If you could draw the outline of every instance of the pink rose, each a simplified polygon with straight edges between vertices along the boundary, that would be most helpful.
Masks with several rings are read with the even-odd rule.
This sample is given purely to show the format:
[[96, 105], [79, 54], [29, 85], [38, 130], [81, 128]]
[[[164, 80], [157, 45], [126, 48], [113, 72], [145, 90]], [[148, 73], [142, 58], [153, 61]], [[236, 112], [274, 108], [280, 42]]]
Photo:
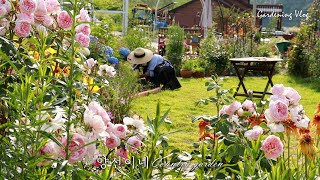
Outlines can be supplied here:
[[251, 113], [255, 113], [256, 111], [256, 104], [250, 100], [245, 100], [242, 104], [242, 109]]
[[81, 24], [77, 26], [76, 26], [75, 30], [77, 33], [81, 33], [80, 32], [84, 34], [89, 36], [91, 32], [90, 25], [88, 24]]
[[93, 101], [89, 103], [88, 108], [96, 114], [101, 116], [105, 123], [110, 122], [108, 121], [112, 121], [111, 120], [108, 114], [105, 110], [98, 102], [94, 101]]
[[283, 152], [283, 145], [279, 137], [278, 137], [274, 135], [269, 135], [262, 143], [262, 145], [260, 149], [265, 153], [265, 156], [267, 159], [271, 159], [276, 160]]
[[4, 6], [0, 6], [0, 17], [5, 16], [7, 14], [7, 10]]
[[73, 22], [72, 18], [68, 13], [67, 11], [61, 11], [58, 15], [57, 20], [58, 26], [63, 29], [66, 30], [70, 30], [72, 26]]
[[42, 22], [44, 26], [48, 27], [52, 25], [53, 25], [54, 21], [54, 20], [51, 16], [47, 15], [46, 16], [45, 14], [44, 19]]
[[113, 131], [112, 131], [117, 137], [121, 138], [121, 139], [126, 137], [127, 128], [128, 127], [122, 124], [115, 124], [113, 127]]
[[107, 122], [106, 125], [106, 132], [110, 133], [114, 132], [113, 131], [114, 124], [111, 122]]
[[10, 1], [6, 0], [2, 0], [1, 2], [0, 0], [0, 9], [3, 7], [4, 8], [6, 13], [3, 15], [6, 15], [10, 10], [11, 12], [12, 7]]
[[287, 98], [289, 101], [289, 105], [297, 105], [299, 101], [301, 98], [301, 97], [298, 92], [294, 89], [290, 87], [288, 87], [286, 88], [284, 93]]
[[92, 58], [90, 58], [86, 60], [86, 63], [89, 69], [90, 68], [91, 69], [93, 67], [97, 64], [97, 61]]
[[221, 109], [221, 113], [226, 114], [230, 116], [235, 114], [235, 112], [237, 112], [241, 107], [241, 103], [237, 101], [236, 101], [231, 104], [227, 106], [224, 106], [222, 110]]
[[56, 0], [46, 0], [45, 3], [47, 10], [48, 13], [55, 13], [59, 11], [60, 11], [60, 5], [58, 1]]
[[87, 109], [84, 113], [84, 123], [88, 125], [93, 128], [93, 129], [99, 133], [100, 133], [106, 130], [105, 124], [101, 116], [95, 114], [91, 111]]
[[285, 86], [284, 88], [283, 84], [275, 84], [270, 90], [273, 95], [275, 95], [282, 96], [285, 90]]
[[84, 34], [85, 33], [79, 32], [81, 33], [76, 33], [75, 37], [76, 41], [80, 43], [81, 46], [85, 47], [89, 47], [90, 39], [90, 37], [89, 36]]
[[288, 116], [288, 107], [283, 101], [279, 100], [275, 101], [270, 102], [269, 107], [265, 112], [265, 116], [268, 121], [273, 122], [277, 122], [275, 123], [281, 122], [287, 118]]
[[128, 151], [127, 150], [123, 148], [119, 148], [116, 152], [116, 155], [124, 159], [128, 159]]
[[16, 22], [23, 23], [28, 23], [33, 24], [34, 22], [34, 16], [32, 14], [20, 13], [16, 15], [18, 16], [17, 17]]
[[121, 142], [119, 138], [113, 134], [110, 134], [109, 137], [106, 137], [105, 142], [105, 144], [107, 147], [113, 149], [111, 148], [115, 148], [119, 146], [120, 146]]
[[32, 24], [26, 23], [16, 23], [16, 25], [14, 29], [14, 33], [15, 32], [17, 36], [21, 37], [25, 37], [29, 36], [30, 33], [32, 28], [31, 25]]
[[[85, 155], [87, 152], [87, 146], [85, 146], [86, 144], [87, 139], [83, 136], [77, 133], [74, 133], [69, 143], [68, 150], [69, 153], [71, 153], [68, 160], [70, 164], [71, 163], [74, 163], [82, 160]], [[66, 136], [62, 138], [62, 140], [61, 144], [64, 146], [68, 145], [67, 144], [67, 140]], [[64, 149], [61, 149], [61, 153], [64, 158], [66, 155], [66, 153]]]
[[20, 0], [19, 7], [20, 11], [23, 13], [33, 13], [35, 10], [37, 6], [37, 4], [35, 0]]
[[59, 147], [56, 143], [51, 140], [49, 141], [43, 146], [41, 148], [39, 153], [41, 154], [39, 155], [51, 155], [52, 158], [57, 157], [58, 153]]
[[34, 13], [35, 19], [39, 20], [37, 21], [42, 21], [44, 20], [46, 15], [47, 15], [47, 11], [44, 0], [38, 0], [37, 8], [36, 9]]
[[90, 22], [90, 17], [87, 10], [84, 10], [83, 7], [80, 11], [80, 12], [79, 16], [78, 14], [76, 18], [81, 22]]
[[259, 126], [254, 126], [252, 130], [249, 130], [244, 133], [244, 136], [249, 140], [257, 140], [260, 135], [263, 134], [263, 129]]
[[133, 150], [131, 151], [137, 152], [138, 148], [141, 147], [142, 143], [140, 139], [141, 138], [135, 137], [137, 136], [134, 136], [130, 137], [127, 141], [127, 147], [129, 150]]

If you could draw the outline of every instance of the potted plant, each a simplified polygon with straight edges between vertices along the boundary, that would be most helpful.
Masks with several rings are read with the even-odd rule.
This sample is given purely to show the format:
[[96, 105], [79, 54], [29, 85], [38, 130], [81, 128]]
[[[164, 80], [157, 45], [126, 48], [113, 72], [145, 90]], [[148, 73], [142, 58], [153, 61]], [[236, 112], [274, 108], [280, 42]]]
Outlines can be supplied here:
[[189, 78], [192, 77], [193, 72], [192, 70], [193, 66], [193, 62], [192, 60], [188, 60], [184, 62], [183, 62], [180, 72], [181, 77], [185, 78]]
[[198, 58], [194, 59], [193, 63], [193, 67], [192, 69], [193, 73], [193, 77], [197, 78], [201, 78], [205, 76], [205, 61]]
[[205, 77], [205, 68], [201, 67], [196, 67], [193, 69], [193, 73], [192, 76], [196, 78], [201, 78]]

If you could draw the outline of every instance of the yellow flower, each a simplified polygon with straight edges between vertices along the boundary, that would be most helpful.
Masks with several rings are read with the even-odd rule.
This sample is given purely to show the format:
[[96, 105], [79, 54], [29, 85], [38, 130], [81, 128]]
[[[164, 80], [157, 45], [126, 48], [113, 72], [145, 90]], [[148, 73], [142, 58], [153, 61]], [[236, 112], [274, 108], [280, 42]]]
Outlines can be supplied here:
[[97, 86], [93, 86], [94, 82], [94, 79], [90, 77], [84, 77], [83, 80], [84, 84], [88, 85], [88, 87], [89, 91], [95, 93], [99, 91], [101, 89]]

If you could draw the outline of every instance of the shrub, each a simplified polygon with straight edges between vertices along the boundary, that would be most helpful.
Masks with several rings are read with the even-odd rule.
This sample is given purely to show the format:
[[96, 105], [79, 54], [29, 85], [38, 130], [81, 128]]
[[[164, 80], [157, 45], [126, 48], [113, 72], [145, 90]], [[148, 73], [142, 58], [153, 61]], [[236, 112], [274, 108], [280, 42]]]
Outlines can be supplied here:
[[127, 34], [124, 38], [124, 46], [133, 51], [135, 49], [139, 47], [146, 48], [152, 48], [150, 47], [149, 47], [151, 43], [151, 39], [147, 36], [147, 33], [145, 29], [139, 28], [131, 28], [133, 29], [129, 29]]
[[184, 38], [184, 30], [180, 27], [176, 25], [174, 25], [168, 28], [168, 42], [166, 48], [166, 55], [167, 59], [171, 62], [175, 69], [178, 71], [180, 70], [182, 61], [182, 57], [184, 53], [184, 44], [183, 46]]
[[221, 46], [219, 41], [212, 31], [208, 33], [208, 36], [201, 40], [200, 45], [200, 58], [204, 60], [207, 65], [206, 70], [208, 74], [213, 74], [214, 72], [218, 74], [222, 74], [228, 67], [229, 63], [229, 54], [225, 48]]

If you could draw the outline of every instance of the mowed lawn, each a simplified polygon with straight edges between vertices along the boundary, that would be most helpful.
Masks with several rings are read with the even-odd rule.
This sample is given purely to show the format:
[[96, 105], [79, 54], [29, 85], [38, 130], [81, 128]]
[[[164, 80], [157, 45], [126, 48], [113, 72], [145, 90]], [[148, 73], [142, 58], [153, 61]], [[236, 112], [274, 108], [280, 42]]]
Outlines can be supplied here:
[[[133, 102], [133, 106], [132, 111], [145, 119], [149, 116], [152, 119], [155, 115], [157, 102], [159, 101], [161, 105], [161, 111], [163, 115], [169, 108], [170, 110], [168, 118], [173, 122], [171, 131], [181, 130], [181, 131], [168, 136], [169, 140], [169, 146], [185, 151], [190, 151], [194, 142], [198, 141], [199, 137], [198, 130], [198, 122], [192, 123], [192, 117], [196, 115], [200, 115], [204, 114], [209, 115], [215, 115], [215, 108], [213, 104], [205, 105], [195, 106], [196, 101], [202, 98], [206, 98], [213, 95], [213, 91], [207, 91], [205, 84], [211, 78], [203, 78], [197, 79], [191, 78], [189, 79], [178, 79], [183, 87], [178, 90], [171, 91], [169, 90], [163, 91], [159, 93], [137, 98]], [[296, 78], [293, 78], [287, 75], [279, 75], [274, 75], [273, 80], [274, 84], [282, 84], [285, 86], [289, 86], [297, 90], [302, 97], [300, 102], [304, 107], [306, 112], [310, 119], [312, 119], [317, 103], [320, 102], [320, 80], [308, 80]], [[245, 77], [245, 84], [248, 89], [263, 91], [267, 81], [267, 77]], [[239, 81], [235, 75], [231, 77], [227, 77], [224, 83], [223, 87], [226, 88], [236, 87]], [[169, 131], [167, 129], [163, 128], [164, 133]], [[243, 99], [242, 97], [238, 97], [235, 99]], [[255, 99], [258, 104], [259, 99]]]

